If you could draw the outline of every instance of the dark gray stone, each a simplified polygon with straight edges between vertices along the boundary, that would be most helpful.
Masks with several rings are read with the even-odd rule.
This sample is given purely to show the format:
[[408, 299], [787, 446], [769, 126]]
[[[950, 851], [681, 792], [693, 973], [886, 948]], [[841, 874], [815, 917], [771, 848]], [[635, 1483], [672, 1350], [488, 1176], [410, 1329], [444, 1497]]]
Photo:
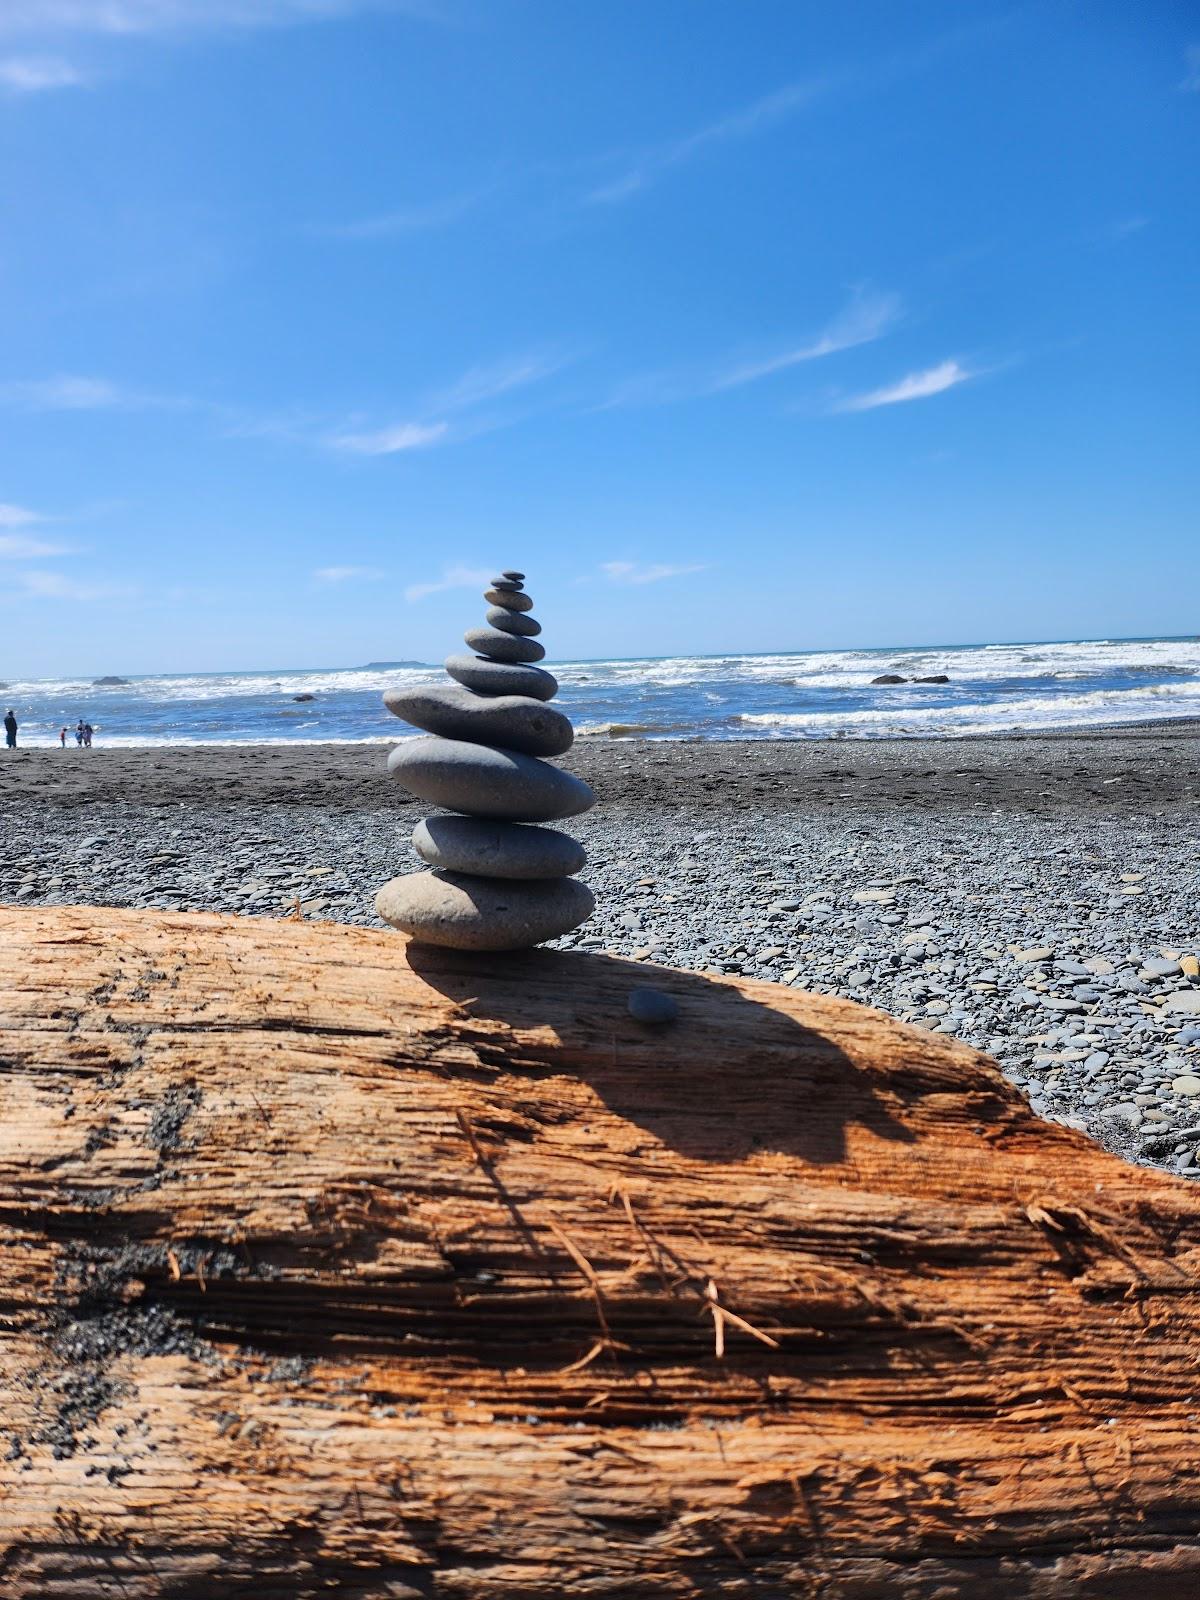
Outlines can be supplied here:
[[662, 1025], [675, 1021], [679, 1014], [679, 1006], [674, 997], [660, 990], [648, 988], [640, 988], [631, 992], [628, 1001], [628, 1012], [636, 1020], [647, 1025]]
[[871, 681], [871, 685], [897, 685], [905, 683], [908, 681], [905, 677], [894, 673], [889, 673], [874, 677]]
[[501, 572], [502, 579], [514, 582], [523, 583], [526, 573], [510, 569], [506, 569]]
[[595, 905], [590, 889], [573, 878], [523, 881], [494, 879], [458, 873], [421, 872], [394, 879], [380, 889], [374, 901], [380, 918], [422, 943], [465, 950], [492, 951], [523, 949], [571, 931], [587, 918]]
[[447, 738], [497, 746], [536, 756], [556, 756], [567, 752], [573, 741], [573, 728], [568, 718], [538, 699], [518, 695], [483, 696], [455, 683], [430, 687], [390, 690], [383, 695], [386, 707], [397, 717], [419, 728]]
[[569, 773], [522, 753], [467, 742], [428, 736], [399, 744], [389, 756], [388, 767], [410, 792], [431, 803], [470, 815], [516, 821], [545, 822], [580, 814], [594, 805], [595, 796], [589, 785]]
[[531, 616], [521, 614], [518, 610], [498, 605], [492, 605], [486, 613], [486, 620], [492, 626], [504, 632], [527, 637], [534, 636], [541, 633], [541, 624]]
[[444, 870], [510, 879], [537, 879], [570, 876], [580, 871], [586, 862], [586, 852], [577, 841], [556, 829], [462, 816], [436, 816], [419, 822], [412, 835], [414, 848], [426, 864]]
[[515, 611], [526, 612], [532, 609], [533, 601], [529, 595], [521, 592], [514, 587], [498, 583], [491, 586], [484, 593], [484, 597], [491, 605], [502, 606]]
[[535, 640], [519, 637], [491, 627], [478, 627], [467, 630], [463, 638], [469, 648], [491, 659], [506, 662], [533, 663], [545, 658], [545, 648]]
[[553, 675], [543, 669], [527, 664], [492, 662], [477, 656], [455, 655], [447, 658], [444, 664], [446, 673], [459, 683], [481, 695], [488, 696], [514, 695], [548, 701], [557, 694], [558, 684]]

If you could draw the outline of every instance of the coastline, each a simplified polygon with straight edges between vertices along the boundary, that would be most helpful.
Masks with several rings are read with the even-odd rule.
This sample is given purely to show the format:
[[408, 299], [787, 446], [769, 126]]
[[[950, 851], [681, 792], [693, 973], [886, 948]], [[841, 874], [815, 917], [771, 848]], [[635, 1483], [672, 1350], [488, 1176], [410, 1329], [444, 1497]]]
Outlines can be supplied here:
[[[604, 808], [686, 810], [770, 802], [773, 807], [915, 805], [923, 809], [987, 804], [1034, 813], [1075, 807], [1116, 813], [1185, 808], [1200, 799], [1200, 720], [1084, 730], [930, 738], [733, 740], [580, 738], [561, 763], [594, 785]], [[367, 743], [265, 744], [32, 748], [0, 753], [0, 802], [77, 809], [100, 804], [325, 807], [382, 812], [415, 805], [388, 777], [385, 758], [393, 740]]]

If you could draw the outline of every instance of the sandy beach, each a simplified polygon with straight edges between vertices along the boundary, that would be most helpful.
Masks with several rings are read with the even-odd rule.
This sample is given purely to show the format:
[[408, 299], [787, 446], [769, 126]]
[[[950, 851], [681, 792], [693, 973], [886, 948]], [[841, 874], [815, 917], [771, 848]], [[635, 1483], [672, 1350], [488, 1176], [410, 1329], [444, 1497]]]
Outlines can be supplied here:
[[[580, 740], [564, 764], [594, 785], [600, 803], [571, 827], [587, 846], [597, 914], [563, 942], [699, 970], [741, 973], [854, 998], [990, 1051], [1043, 1114], [1068, 1121], [1127, 1154], [1200, 1174], [1200, 992], [1192, 973], [1199, 948], [1195, 846], [1200, 746], [1193, 724], [1094, 734], [928, 741], [706, 743]], [[406, 835], [425, 808], [386, 777], [386, 745], [18, 751], [0, 762], [0, 797], [7, 829], [0, 897], [16, 904], [93, 903], [323, 918], [376, 925], [372, 894], [387, 878], [418, 867]]]

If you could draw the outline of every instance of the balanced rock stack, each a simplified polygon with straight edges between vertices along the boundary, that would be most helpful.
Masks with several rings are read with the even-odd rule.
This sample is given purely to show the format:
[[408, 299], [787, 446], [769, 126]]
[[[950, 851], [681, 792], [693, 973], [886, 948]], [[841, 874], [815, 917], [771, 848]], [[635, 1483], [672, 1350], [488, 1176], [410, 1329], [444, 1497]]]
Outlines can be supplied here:
[[574, 741], [570, 720], [547, 704], [559, 688], [553, 675], [534, 664], [545, 656], [521, 573], [507, 570], [485, 591], [487, 624], [463, 635], [474, 654], [452, 656], [444, 663], [452, 684], [420, 689], [390, 691], [383, 697], [389, 710], [430, 735], [398, 745], [389, 758], [389, 768], [409, 792], [459, 815], [427, 817], [412, 834], [416, 852], [433, 870], [394, 878], [377, 893], [376, 906], [382, 919], [424, 943], [476, 950], [519, 950], [567, 932], [585, 920], [595, 906], [592, 893], [572, 876], [585, 864], [585, 851], [574, 838], [540, 824], [583, 813], [595, 803], [589, 785], [540, 758], [563, 755]]

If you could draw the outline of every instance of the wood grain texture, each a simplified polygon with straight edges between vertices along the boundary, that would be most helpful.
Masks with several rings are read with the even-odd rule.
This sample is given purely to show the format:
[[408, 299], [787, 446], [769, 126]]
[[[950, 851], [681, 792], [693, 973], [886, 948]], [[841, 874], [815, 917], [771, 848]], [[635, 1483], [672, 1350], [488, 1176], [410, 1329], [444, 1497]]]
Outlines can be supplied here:
[[[823, 1600], [1113, 1600], [1187, 1596], [1200, 1588], [1200, 1195], [1183, 1181], [1119, 1163], [1073, 1131], [1039, 1122], [987, 1058], [854, 1004], [573, 953], [473, 958], [415, 950], [397, 936], [331, 925], [70, 908], [0, 912], [0, 1594], [44, 1600], [333, 1596], [548, 1600], [559, 1597], [821, 1596]], [[652, 980], [678, 997], [680, 1022], [652, 1033], [627, 1017], [627, 992]]]

